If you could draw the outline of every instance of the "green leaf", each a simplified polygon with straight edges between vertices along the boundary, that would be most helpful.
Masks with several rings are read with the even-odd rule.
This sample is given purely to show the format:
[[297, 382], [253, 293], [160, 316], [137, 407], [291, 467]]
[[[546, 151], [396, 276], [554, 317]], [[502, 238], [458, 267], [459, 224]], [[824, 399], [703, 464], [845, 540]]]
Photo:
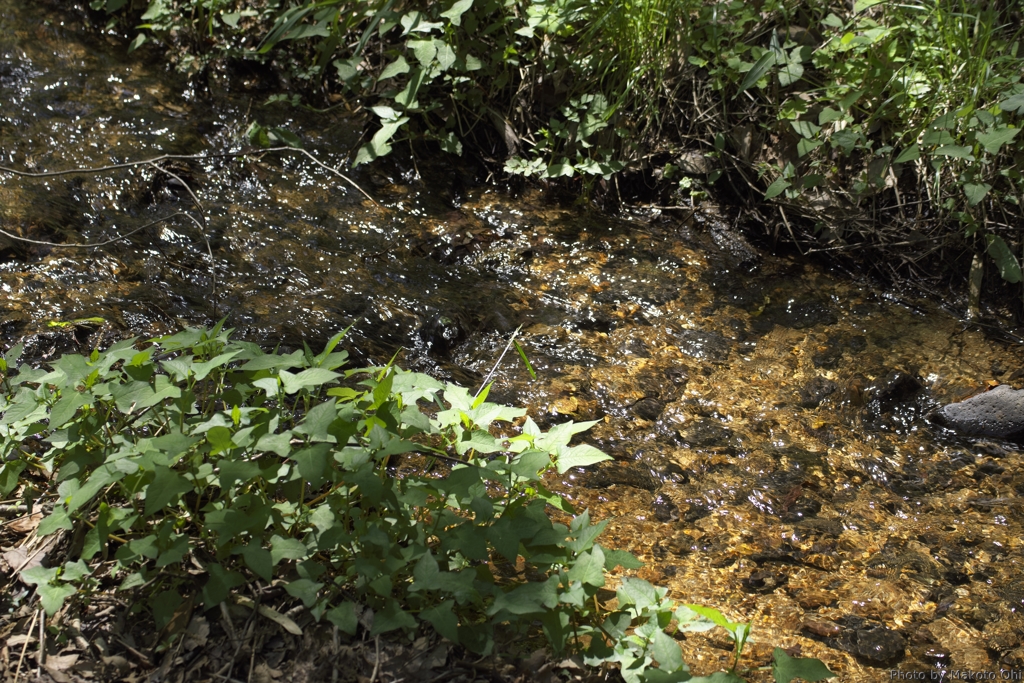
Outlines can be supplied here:
[[175, 590], [166, 590], [158, 593], [149, 598], [148, 603], [152, 610], [156, 629], [162, 629], [171, 621], [177, 608], [181, 607], [183, 600], [182, 594]]
[[251, 359], [240, 367], [241, 370], [248, 371], [254, 371], [268, 369], [291, 368], [300, 366], [304, 360], [302, 351], [296, 351], [290, 354], [263, 354]]
[[573, 467], [584, 467], [604, 461], [611, 460], [612, 458], [598, 449], [587, 444], [582, 444], [573, 447], [563, 448], [556, 459], [556, 466], [559, 473], [563, 474]]
[[640, 610], [655, 605], [658, 601], [657, 591], [654, 586], [645, 580], [629, 577], [624, 577], [617, 593], [620, 608], [632, 605]]
[[412, 109], [416, 101], [416, 97], [426, 75], [426, 69], [418, 66], [411, 70], [411, 74], [405, 88], [394, 97], [394, 101], [407, 109]]
[[605, 581], [604, 569], [605, 561], [604, 554], [600, 546], [594, 546], [590, 551], [581, 553], [568, 571], [568, 577], [570, 581], [577, 581], [591, 586], [600, 587], [604, 585]]
[[27, 421], [44, 417], [46, 413], [46, 407], [35, 394], [34, 392], [26, 387], [22, 387], [18, 392], [13, 403], [8, 406], [0, 420], [0, 425], [7, 425], [22, 421]]
[[396, 60], [387, 66], [379, 75], [379, 80], [383, 80], [407, 73], [411, 70], [404, 56], [399, 56]]
[[85, 562], [79, 560], [65, 563], [61, 575], [61, 579], [68, 582], [77, 581], [91, 574], [91, 570]]
[[454, 26], [460, 26], [462, 15], [471, 8], [474, 0], [456, 0], [449, 9], [441, 13], [440, 16], [448, 19]]
[[246, 565], [255, 573], [269, 583], [273, 580], [273, 558], [271, 552], [260, 545], [259, 541], [254, 539], [247, 545], [235, 550], [243, 556]]
[[61, 607], [66, 599], [77, 592], [77, 589], [72, 585], [61, 583], [56, 585], [46, 584], [37, 585], [36, 591], [40, 597], [40, 600], [48, 617], [53, 616]]
[[920, 158], [920, 148], [916, 143], [901, 152], [894, 161], [894, 163], [903, 163], [916, 160]]
[[431, 66], [437, 53], [437, 47], [434, 40], [408, 40], [407, 47], [411, 49], [416, 59], [422, 66], [426, 68]]
[[90, 476], [87, 482], [69, 496], [66, 502], [68, 512], [71, 513], [92, 500], [95, 495], [110, 484], [121, 479], [125, 476], [125, 472], [114, 469], [112, 465], [105, 465], [96, 469]]
[[1010, 250], [1003, 238], [997, 235], [987, 235], [986, 239], [988, 243], [987, 251], [996, 263], [1004, 280], [1011, 283], [1017, 283], [1021, 281], [1022, 275], [1020, 264], [1013, 252]]
[[[319, 386], [332, 381], [341, 376], [339, 373], [321, 368], [309, 368], [295, 375], [283, 370], [279, 373], [285, 393], [291, 395], [301, 390]], [[385, 124], [384, 128], [391, 127], [392, 134], [398, 128], [399, 122]]]
[[469, 451], [474, 450], [479, 453], [493, 453], [503, 450], [500, 442], [496, 439], [488, 432], [477, 429], [468, 434], [468, 438], [460, 441], [454, 445], [458, 454], [463, 455]]
[[227, 493], [235, 483], [240, 481], [245, 482], [259, 474], [259, 465], [255, 462], [240, 460], [223, 459], [218, 462], [219, 480], [220, 487]]
[[603, 549], [605, 557], [605, 569], [609, 571], [613, 570], [616, 566], [620, 566], [625, 569], [638, 569], [644, 567], [644, 563], [637, 558], [631, 553], [621, 550]]
[[59, 568], [55, 567], [50, 568], [39, 565], [22, 571], [20, 575], [21, 579], [27, 584], [32, 585], [44, 585], [56, 579]]
[[980, 203], [992, 188], [992, 186], [986, 183], [964, 183], [963, 188], [968, 200], [969, 206], [975, 206]]
[[803, 76], [804, 72], [804, 68], [802, 64], [794, 61], [790, 61], [783, 65], [778, 74], [779, 82], [782, 87], [786, 87], [800, 80]]
[[705, 632], [711, 630], [717, 626], [715, 622], [706, 616], [697, 612], [689, 606], [683, 605], [678, 607], [674, 613], [674, 617], [677, 621], [679, 630], [683, 632]]
[[857, 0], [854, 4], [854, 13], [858, 14], [865, 11], [867, 9], [881, 3], [884, 0]]
[[992, 154], [998, 154], [1002, 146], [1012, 141], [1021, 130], [1018, 128], [1003, 127], [986, 133], [978, 133], [977, 138], [978, 142], [982, 144], [986, 152]]
[[206, 431], [206, 438], [211, 447], [210, 455], [215, 455], [222, 452], [227, 451], [237, 446], [232, 440], [231, 432], [228, 428], [221, 426], [215, 426]]
[[525, 352], [520, 344], [513, 338], [512, 342], [529, 374], [532, 380], [536, 380], [537, 376]]
[[[17, 459], [0, 464], [0, 497], [5, 497], [20, 484], [20, 475], [28, 465], [24, 460]], [[41, 536], [46, 534], [40, 533]]]
[[842, 118], [843, 113], [827, 106], [826, 105], [819, 114], [819, 124], [823, 125]]
[[219, 564], [211, 563], [207, 565], [208, 579], [202, 590], [203, 596], [203, 604], [208, 608], [215, 607], [226, 599], [232, 589], [245, 583], [245, 579], [239, 572], [226, 570]]
[[487, 611], [487, 615], [494, 615], [500, 612], [505, 611], [514, 615], [541, 614], [555, 607], [558, 603], [558, 575], [553, 575], [544, 582], [534, 582], [518, 585], [510, 591], [499, 593], [494, 602]]
[[294, 133], [286, 129], [278, 127], [267, 128], [268, 138], [275, 143], [279, 142], [283, 143], [287, 146], [295, 148], [302, 148], [301, 138]]
[[810, 140], [806, 138], [801, 138], [797, 145], [798, 156], [801, 157], [805, 156], [811, 152], [824, 144], [821, 140]]
[[796, 133], [805, 138], [812, 138], [818, 134], [821, 130], [821, 126], [816, 125], [808, 121], [798, 120], [800, 121], [790, 121], [790, 124]]
[[49, 418], [49, 428], [52, 430], [58, 429], [74, 417], [78, 409], [83, 406], [91, 404], [91, 395], [84, 393], [80, 393], [69, 388], [55, 405], [51, 411]]
[[459, 643], [458, 630], [458, 619], [453, 612], [453, 601], [449, 600], [424, 610], [419, 615], [421, 619], [430, 623], [433, 627], [440, 635], [457, 644]]
[[176, 500], [179, 495], [193, 489], [193, 484], [188, 481], [176, 471], [163, 466], [158, 465], [154, 467], [155, 475], [154, 479], [147, 487], [145, 493], [146, 500], [144, 514], [148, 517], [167, 506], [171, 501]]
[[962, 158], [970, 160], [974, 160], [971, 147], [954, 145], [943, 145], [934, 151], [934, 155], [958, 158]]
[[777, 61], [777, 54], [770, 50], [764, 53], [750, 69], [741, 83], [738, 91], [737, 96], [754, 85], [768, 72], [770, 68], [776, 65]]
[[134, 51], [143, 45], [146, 41], [147, 37], [145, 33], [139, 33], [129, 44], [127, 51], [129, 53]]
[[300, 578], [289, 582], [284, 585], [286, 591], [293, 597], [300, 599], [307, 608], [312, 607], [317, 601], [319, 591], [325, 584], [309, 580], [311, 579]]
[[1014, 112], [1018, 114], [1024, 114], [1024, 92], [1022, 92], [1011, 96], [998, 104], [1001, 110], [1008, 112]]
[[555, 163], [549, 165], [545, 172], [545, 177], [551, 178], [564, 177], [572, 177], [575, 171], [572, 165], [563, 159], [562, 161]]
[[783, 649], [776, 647], [773, 652], [773, 658], [772, 669], [775, 683], [789, 683], [796, 677], [812, 683], [838, 675], [829, 670], [826, 665], [816, 658], [798, 658], [789, 656]]
[[292, 456], [296, 462], [301, 476], [306, 480], [307, 484], [315, 489], [320, 487], [325, 480], [325, 473], [327, 466], [331, 459], [330, 454], [331, 445], [327, 443], [319, 443], [299, 451]]
[[356, 613], [356, 604], [350, 601], [345, 601], [325, 613], [326, 618], [341, 631], [349, 635], [355, 635], [358, 625], [358, 617]]
[[308, 556], [309, 552], [305, 544], [300, 540], [293, 538], [286, 538], [275, 534], [271, 539], [271, 555], [273, 564], [278, 564], [282, 559], [299, 560], [303, 559]]
[[428, 33], [436, 29], [443, 29], [443, 24], [439, 22], [433, 22], [427, 21], [427, 15], [419, 11], [411, 11], [401, 17], [400, 22], [404, 30], [403, 35], [413, 32], [419, 32]]
[[388, 106], [378, 105], [378, 106], [369, 107], [374, 113], [384, 121], [395, 120], [399, 117], [399, 113], [394, 109]]
[[53, 533], [58, 530], [71, 530], [73, 526], [66, 509], [61, 506], [55, 506], [50, 515], [41, 521], [36, 532], [38, 536], [44, 537]]
[[415, 618], [410, 614], [401, 609], [397, 601], [389, 598], [383, 609], [374, 613], [373, 626], [369, 635], [374, 636], [400, 629], [408, 631], [414, 630], [417, 626]]
[[790, 182], [783, 178], [778, 178], [766, 189], [764, 197], [766, 199], [770, 199], [775, 197], [791, 186]]
[[682, 653], [679, 644], [662, 630], [658, 629], [653, 635], [651, 645], [651, 652], [658, 664], [660, 669], [670, 672], [685, 670], [686, 666], [682, 658]]
[[438, 39], [434, 39], [434, 43], [436, 48], [436, 56], [441, 72], [446, 71], [456, 60], [457, 55], [454, 49], [445, 42]]
[[837, 16], [833, 13], [829, 13], [822, 22], [822, 24], [828, 27], [833, 28], [843, 28], [844, 22]]

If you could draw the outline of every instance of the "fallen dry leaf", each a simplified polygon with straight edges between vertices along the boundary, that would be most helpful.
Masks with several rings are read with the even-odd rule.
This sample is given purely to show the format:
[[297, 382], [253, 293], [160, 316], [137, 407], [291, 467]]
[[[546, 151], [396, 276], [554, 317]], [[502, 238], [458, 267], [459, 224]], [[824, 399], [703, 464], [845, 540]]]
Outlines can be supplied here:
[[64, 671], [76, 664], [79, 659], [80, 655], [76, 654], [66, 654], [64, 655], [53, 655], [47, 656], [45, 664], [46, 668], [51, 670]]
[[6, 524], [7, 528], [21, 534], [29, 533], [35, 530], [38, 526], [43, 517], [43, 513], [39, 512], [27, 516], [18, 518]]

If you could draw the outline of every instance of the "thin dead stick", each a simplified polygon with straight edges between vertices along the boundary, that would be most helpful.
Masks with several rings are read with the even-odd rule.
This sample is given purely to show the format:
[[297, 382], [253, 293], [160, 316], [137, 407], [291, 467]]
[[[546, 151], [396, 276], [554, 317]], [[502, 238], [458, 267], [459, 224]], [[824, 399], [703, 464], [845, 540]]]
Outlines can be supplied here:
[[782, 217], [784, 223], [790, 235], [793, 242], [797, 247], [799, 253], [803, 256], [805, 254], [800, 246], [799, 242], [796, 237], [789, 222], [783, 207], [779, 205], [779, 211]]
[[35, 626], [36, 621], [38, 617], [38, 611], [33, 613], [33, 617], [29, 627], [27, 636], [20, 655], [14, 679], [14, 683], [17, 683], [19, 679], [21, 669], [27, 649], [28, 643]]
[[172, 171], [160, 167], [155, 164], [151, 164], [157, 171], [165, 173], [179, 182], [187, 191], [201, 218], [201, 222], [196, 220], [191, 214], [186, 214], [197, 226], [204, 241], [210, 261], [211, 288], [210, 297], [213, 304], [214, 319], [217, 317], [216, 276], [216, 264], [207, 232], [208, 223], [204, 209], [196, 194], [185, 180]]
[[375, 639], [375, 662], [374, 667], [369, 683], [374, 683], [377, 677], [379, 671], [380, 661], [380, 636], [378, 635]]
[[480, 387], [474, 395], [474, 399], [480, 394], [487, 385], [491, 378], [494, 374], [508, 351], [514, 343], [516, 337], [522, 328], [521, 324], [513, 333], [498, 359], [482, 383]]
[[326, 165], [305, 149], [285, 146], [262, 149], [247, 149], [236, 152], [186, 155], [174, 154], [166, 154], [140, 161], [106, 165], [93, 168], [82, 168], [57, 171], [34, 172], [26, 171], [0, 166], [0, 172], [9, 173], [24, 177], [39, 178], [60, 176], [85, 173], [105, 173], [128, 168], [147, 165], [154, 165], [162, 161], [173, 160], [197, 160], [221, 158], [235, 158], [243, 156], [252, 156], [272, 152], [302, 153], [317, 165], [343, 180], [372, 202], [378, 209], [384, 209], [371, 196], [350, 178], [336, 169]]
[[[39, 648], [37, 662], [37, 670], [36, 674], [37, 678], [41, 677], [41, 670], [45, 663], [46, 652], [45, 651], [45, 615], [39, 621]], [[44, 611], [40, 607], [38, 614], [42, 615]]]
[[76, 244], [56, 243], [31, 239], [12, 234], [0, 229], [0, 234], [12, 239], [20, 242], [45, 246], [56, 248], [79, 249], [95, 248], [116, 243], [136, 233], [177, 216], [189, 216], [184, 212], [177, 212], [155, 220], [118, 237], [102, 242], [94, 243]]

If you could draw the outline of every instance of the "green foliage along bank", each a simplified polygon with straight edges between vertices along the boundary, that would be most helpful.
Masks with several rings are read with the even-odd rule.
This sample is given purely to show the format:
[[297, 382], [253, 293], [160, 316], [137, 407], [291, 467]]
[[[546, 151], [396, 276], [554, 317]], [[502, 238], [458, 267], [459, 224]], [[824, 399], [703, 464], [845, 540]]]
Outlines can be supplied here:
[[[0, 494], [42, 504], [47, 513], [35, 533], [71, 539], [59, 561], [25, 567], [20, 573], [58, 629], [102, 592], [126, 593], [150, 615], [163, 647], [182, 635], [182, 605], [207, 610], [227, 600], [251, 604], [239, 591], [244, 585], [282, 587], [289, 598], [348, 634], [414, 634], [426, 627], [473, 652], [488, 654], [503, 637], [542, 632], [554, 653], [578, 653], [593, 666], [619, 664], [628, 682], [689, 680], [679, 647], [665, 629], [697, 631], [722, 626], [734, 636], [737, 663], [750, 626], [731, 622], [713, 609], [673, 604], [664, 590], [632, 577], [621, 579], [616, 608], [602, 608], [596, 598], [612, 568], [641, 566], [634, 556], [595, 543], [605, 523], [593, 524], [543, 485], [544, 472], [594, 464], [609, 457], [589, 445], [569, 445], [572, 437], [592, 424], [568, 422], [542, 432], [521, 410], [486, 402], [486, 389], [474, 398], [463, 388], [391, 367], [342, 370], [348, 353], [336, 350], [340, 333], [321, 352], [265, 353], [256, 345], [232, 340], [220, 326], [137, 343], [131, 339], [89, 356], [67, 355], [40, 369], [19, 363], [21, 348], [13, 348], [0, 359]], [[796, 660], [776, 654], [776, 666], [786, 675], [830, 675], [818, 660]], [[272, 605], [261, 605], [260, 612], [293, 633], [299, 628]], [[398, 468], [397, 461], [418, 454], [434, 460], [433, 467]], [[573, 515], [569, 526], [552, 522], [545, 510], [548, 505]], [[493, 569], [518, 566], [513, 580]], [[26, 592], [3, 599], [12, 603], [32, 598]]]
[[[341, 99], [370, 113], [365, 141], [352, 156], [355, 164], [373, 161], [412, 140], [429, 140], [455, 155], [472, 148], [474, 156], [509, 174], [564, 180], [586, 193], [604, 181], [634, 178], [624, 189], [661, 202], [693, 203], [711, 196], [742, 202], [749, 216], [777, 237], [838, 254], [864, 253], [881, 271], [923, 279], [946, 277], [952, 271], [963, 279], [973, 255], [987, 255], [1006, 282], [1020, 282], [1024, 139], [1019, 133], [1024, 107], [1020, 40], [1024, 17], [1016, 2], [967, 3], [962, 0], [914, 0], [905, 3], [766, 0], [758, 3], [687, 0], [450, 0], [439, 4], [390, 0], [335, 0], [247, 3], [230, 0], [93, 0], [90, 5], [132, 36], [131, 48], [160, 43], [182, 70], [197, 75], [230, 60], [269, 61], [288, 74], [295, 92], [271, 99], [318, 104]], [[255, 141], [297, 140], [293, 132], [265, 130], [257, 121], [249, 131]]]

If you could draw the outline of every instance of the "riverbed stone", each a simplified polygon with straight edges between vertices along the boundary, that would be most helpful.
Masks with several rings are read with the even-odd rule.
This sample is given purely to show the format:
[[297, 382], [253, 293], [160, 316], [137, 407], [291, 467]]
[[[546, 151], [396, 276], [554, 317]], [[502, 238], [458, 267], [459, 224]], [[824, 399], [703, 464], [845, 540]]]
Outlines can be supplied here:
[[704, 360], [723, 362], [727, 359], [732, 348], [732, 343], [723, 336], [717, 332], [691, 329], [684, 329], [676, 335], [678, 348], [683, 353], [691, 357]]
[[933, 414], [932, 419], [939, 424], [966, 435], [1010, 439], [1018, 440], [1024, 435], [1024, 390], [1015, 390], [1008, 385], [1000, 385], [992, 389], [963, 401], [945, 405]]
[[906, 639], [901, 633], [881, 625], [865, 625], [845, 632], [837, 640], [838, 647], [862, 658], [874, 666], [891, 665], [905, 657]]
[[893, 370], [881, 376], [864, 390], [864, 394], [867, 401], [868, 412], [875, 415], [880, 415], [891, 410], [901, 403], [912, 398], [924, 387], [919, 378], [912, 374], [899, 370]]
[[818, 407], [824, 399], [831, 395], [838, 389], [838, 385], [833, 381], [821, 376], [815, 376], [803, 387], [799, 391], [800, 406], [806, 409], [813, 409]]

